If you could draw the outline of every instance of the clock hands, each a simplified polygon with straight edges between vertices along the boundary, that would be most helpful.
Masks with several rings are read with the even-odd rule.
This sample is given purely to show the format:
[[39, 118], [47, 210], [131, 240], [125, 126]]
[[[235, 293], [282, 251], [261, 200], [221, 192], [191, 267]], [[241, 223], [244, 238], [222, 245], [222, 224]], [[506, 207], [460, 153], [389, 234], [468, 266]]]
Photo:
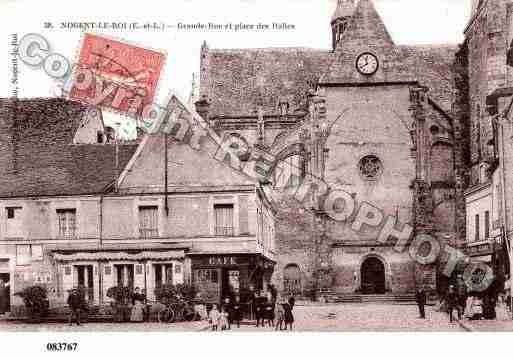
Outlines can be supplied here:
[[364, 53], [358, 58], [357, 63], [357, 69], [363, 74], [368, 75], [372, 74], [377, 71], [378, 66], [378, 62], [374, 55], [366, 53]]

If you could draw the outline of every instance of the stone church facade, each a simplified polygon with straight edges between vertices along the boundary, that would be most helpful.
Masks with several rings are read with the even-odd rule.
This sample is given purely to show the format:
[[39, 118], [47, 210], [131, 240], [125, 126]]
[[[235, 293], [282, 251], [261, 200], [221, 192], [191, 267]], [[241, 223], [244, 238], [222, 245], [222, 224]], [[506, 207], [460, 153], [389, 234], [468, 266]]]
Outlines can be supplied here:
[[[201, 74], [200, 97], [195, 109], [222, 135], [237, 138], [240, 146], [263, 148], [278, 158], [286, 170], [273, 174], [271, 181], [279, 198], [276, 228], [277, 260], [273, 280], [281, 291], [304, 294], [321, 289], [342, 293], [396, 294], [411, 293], [420, 285], [435, 290], [447, 281], [439, 275], [436, 267], [424, 267], [415, 263], [407, 252], [394, 251], [393, 242], [382, 243], [376, 239], [388, 216], [397, 218], [396, 232], [403, 230], [399, 223], [412, 225], [413, 234], [428, 233], [441, 242], [457, 246], [465, 236], [465, 203], [463, 191], [466, 185], [467, 128], [465, 116], [456, 116], [464, 107], [457, 69], [463, 66], [458, 59], [462, 52], [458, 46], [404, 46], [395, 44], [371, 0], [339, 0], [331, 20], [333, 48], [324, 50], [304, 48], [212, 49], [204, 42], [201, 51]], [[340, 222], [332, 220], [317, 203], [305, 206], [288, 197], [284, 190], [308, 175], [322, 179], [329, 187], [350, 194], [357, 206], [369, 204], [384, 215], [378, 229], [365, 226], [358, 232], [351, 230], [351, 220]]]

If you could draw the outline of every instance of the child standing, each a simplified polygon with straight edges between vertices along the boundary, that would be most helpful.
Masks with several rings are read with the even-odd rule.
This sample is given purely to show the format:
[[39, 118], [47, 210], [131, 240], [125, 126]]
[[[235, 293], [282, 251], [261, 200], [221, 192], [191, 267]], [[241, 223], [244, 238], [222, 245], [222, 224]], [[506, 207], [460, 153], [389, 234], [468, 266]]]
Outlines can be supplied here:
[[209, 321], [212, 327], [213, 332], [214, 331], [217, 331], [218, 329], [220, 317], [220, 314], [218, 310], [218, 306], [216, 305], [215, 304], [209, 314]]
[[278, 303], [278, 301], [275, 306], [275, 315], [276, 323], [275, 330], [283, 330], [282, 325], [283, 327], [284, 317], [284, 311], [282, 303]]
[[292, 331], [292, 327], [294, 320], [293, 316], [292, 311], [293, 306], [289, 303], [288, 304], [287, 302], [283, 304], [284, 316], [285, 330], [287, 330], [287, 325]]
[[229, 329], [229, 322], [227, 308], [224, 306], [223, 305], [219, 318], [219, 325], [221, 330], [225, 330]]

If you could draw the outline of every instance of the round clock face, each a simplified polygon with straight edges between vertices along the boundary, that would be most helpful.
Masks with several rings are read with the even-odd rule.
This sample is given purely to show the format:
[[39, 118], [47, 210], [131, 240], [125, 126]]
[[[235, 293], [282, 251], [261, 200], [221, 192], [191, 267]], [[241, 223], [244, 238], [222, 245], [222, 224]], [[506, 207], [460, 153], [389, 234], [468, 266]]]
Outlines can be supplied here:
[[379, 62], [377, 58], [374, 54], [366, 52], [359, 55], [356, 61], [356, 67], [358, 71], [362, 74], [366, 75], [370, 75], [375, 74], [379, 67]]

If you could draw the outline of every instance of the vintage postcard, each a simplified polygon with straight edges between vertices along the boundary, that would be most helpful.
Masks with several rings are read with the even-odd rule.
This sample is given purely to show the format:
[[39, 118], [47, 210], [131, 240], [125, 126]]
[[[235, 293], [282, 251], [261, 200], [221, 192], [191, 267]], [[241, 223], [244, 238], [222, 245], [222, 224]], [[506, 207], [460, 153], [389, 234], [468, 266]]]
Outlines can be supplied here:
[[[187, 345], [198, 350], [226, 346], [239, 334], [259, 339], [265, 352], [266, 340], [294, 337], [299, 332], [337, 333], [366, 332], [422, 333], [513, 332], [512, 289], [513, 251], [513, 0], [195, 0], [127, 2], [91, 0], [87, 2], [0, 0], [2, 52], [0, 107], [0, 341], [13, 333], [59, 333], [55, 340], [46, 338], [39, 351], [79, 353], [87, 344], [61, 336], [82, 333], [152, 332], [120, 343], [131, 357], [131, 345], [146, 345], [163, 334], [203, 332], [204, 348], [193, 339]], [[315, 339], [305, 335], [294, 349]], [[376, 349], [365, 336], [362, 346]]]

